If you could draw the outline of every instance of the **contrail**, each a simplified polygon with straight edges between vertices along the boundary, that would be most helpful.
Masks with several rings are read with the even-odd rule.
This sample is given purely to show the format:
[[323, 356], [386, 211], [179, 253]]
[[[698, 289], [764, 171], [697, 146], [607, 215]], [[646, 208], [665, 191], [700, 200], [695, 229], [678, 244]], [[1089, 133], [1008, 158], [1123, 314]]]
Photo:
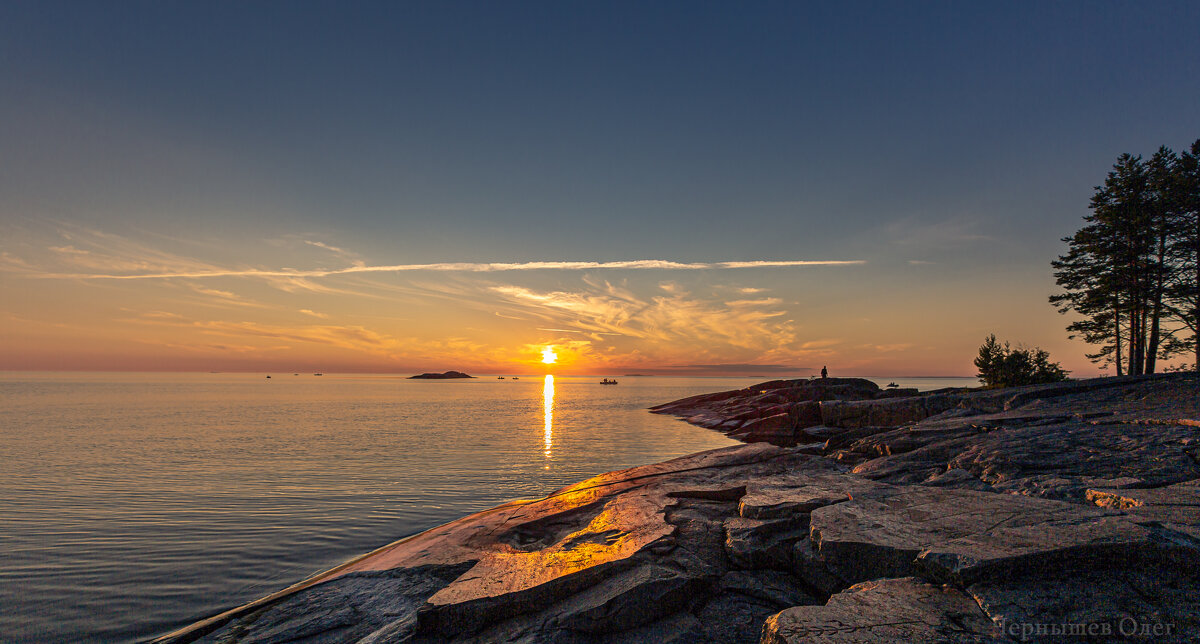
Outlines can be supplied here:
[[450, 272], [490, 272], [544, 270], [609, 270], [614, 269], [637, 270], [653, 269], [670, 270], [695, 270], [857, 265], [864, 264], [865, 260], [793, 260], [771, 261], [733, 261], [709, 263], [685, 263], [663, 260], [633, 260], [609, 262], [547, 261], [511, 263], [440, 263], [367, 266], [359, 265], [335, 269], [253, 269], [165, 272], [136, 274], [45, 274], [38, 277], [65, 279], [107, 279], [118, 280], [235, 277], [284, 277], [307, 278], [362, 273], [375, 273], [421, 271]]

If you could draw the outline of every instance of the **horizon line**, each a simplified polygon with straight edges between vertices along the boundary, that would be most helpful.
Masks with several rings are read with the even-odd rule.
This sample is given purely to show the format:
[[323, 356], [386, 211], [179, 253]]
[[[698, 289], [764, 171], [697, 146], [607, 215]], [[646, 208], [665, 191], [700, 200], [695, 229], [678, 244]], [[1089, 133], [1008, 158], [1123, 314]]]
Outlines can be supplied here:
[[[186, 373], [213, 374], [246, 374], [291, 373], [310, 374], [319, 372], [325, 375], [351, 374], [358, 375], [397, 375], [413, 373], [419, 370], [389, 371], [314, 371], [310, 369], [220, 369], [216, 370], [194, 369], [83, 369], [60, 368], [48, 369], [35, 368], [17, 369], [0, 368], [0, 373]], [[525, 376], [558, 375], [569, 377], [602, 376], [645, 377], [684, 377], [771, 378], [782, 374], [763, 373], [745, 375], [716, 373], [712, 374], [630, 373], [623, 373], [581, 372], [556, 374], [544, 372], [478, 372], [482, 376], [511, 375]], [[834, 378], [924, 378], [928, 379], [951, 378], [961, 379], [970, 378], [977, 379], [977, 376], [943, 375], [869, 375], [849, 374], [829, 377]], [[1101, 375], [1077, 379], [1087, 379], [1105, 376]], [[652, 367], [644, 371], [655, 371]]]

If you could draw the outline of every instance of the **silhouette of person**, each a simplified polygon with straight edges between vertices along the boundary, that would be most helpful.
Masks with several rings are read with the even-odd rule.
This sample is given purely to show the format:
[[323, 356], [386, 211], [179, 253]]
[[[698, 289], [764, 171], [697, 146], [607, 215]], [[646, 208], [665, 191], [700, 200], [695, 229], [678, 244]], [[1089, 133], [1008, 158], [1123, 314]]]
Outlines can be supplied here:
[[828, 374], [827, 367], [823, 366], [822, 370], [821, 371], [821, 378], [824, 378], [823, 379], [828, 377]]

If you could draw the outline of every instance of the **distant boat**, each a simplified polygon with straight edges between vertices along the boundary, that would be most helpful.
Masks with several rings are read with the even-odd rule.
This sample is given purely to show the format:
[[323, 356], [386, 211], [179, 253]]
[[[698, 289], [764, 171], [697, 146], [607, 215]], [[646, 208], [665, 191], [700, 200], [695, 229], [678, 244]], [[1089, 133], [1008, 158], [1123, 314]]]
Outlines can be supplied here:
[[266, 375], [266, 378], [269, 379], [273, 376], [270, 375]]
[[885, 387], [890, 388], [898, 388], [899, 386], [896, 382], [891, 382]]
[[323, 376], [323, 373], [315, 373], [312, 375], [317, 376]]
[[505, 377], [503, 376], [498, 376], [497, 379], [505, 379]]
[[618, 381], [614, 379], [610, 380], [610, 379], [605, 378], [598, 384], [605, 385], [617, 385]]
[[515, 380], [519, 380], [519, 377], [514, 377], [511, 379]]

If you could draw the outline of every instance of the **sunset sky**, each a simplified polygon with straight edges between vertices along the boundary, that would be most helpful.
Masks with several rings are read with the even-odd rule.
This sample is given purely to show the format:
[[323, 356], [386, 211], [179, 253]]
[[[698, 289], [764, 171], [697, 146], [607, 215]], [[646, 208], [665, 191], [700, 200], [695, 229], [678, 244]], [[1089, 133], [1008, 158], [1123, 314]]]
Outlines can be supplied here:
[[1045, 348], [1077, 376], [1098, 374], [1046, 299], [1055, 290], [1049, 262], [1066, 249], [1059, 239], [1079, 229], [1093, 190], [1122, 151], [1150, 156], [1160, 144], [1182, 150], [1200, 135], [1200, 3], [1014, 2], [1010, 3], [600, 3], [6, 2], [0, 9], [0, 369], [189, 370], [540, 373], [546, 345], [560, 356], [554, 373], [652, 373], [805, 376], [827, 364], [832, 375], [974, 375], [972, 359], [986, 334]]

